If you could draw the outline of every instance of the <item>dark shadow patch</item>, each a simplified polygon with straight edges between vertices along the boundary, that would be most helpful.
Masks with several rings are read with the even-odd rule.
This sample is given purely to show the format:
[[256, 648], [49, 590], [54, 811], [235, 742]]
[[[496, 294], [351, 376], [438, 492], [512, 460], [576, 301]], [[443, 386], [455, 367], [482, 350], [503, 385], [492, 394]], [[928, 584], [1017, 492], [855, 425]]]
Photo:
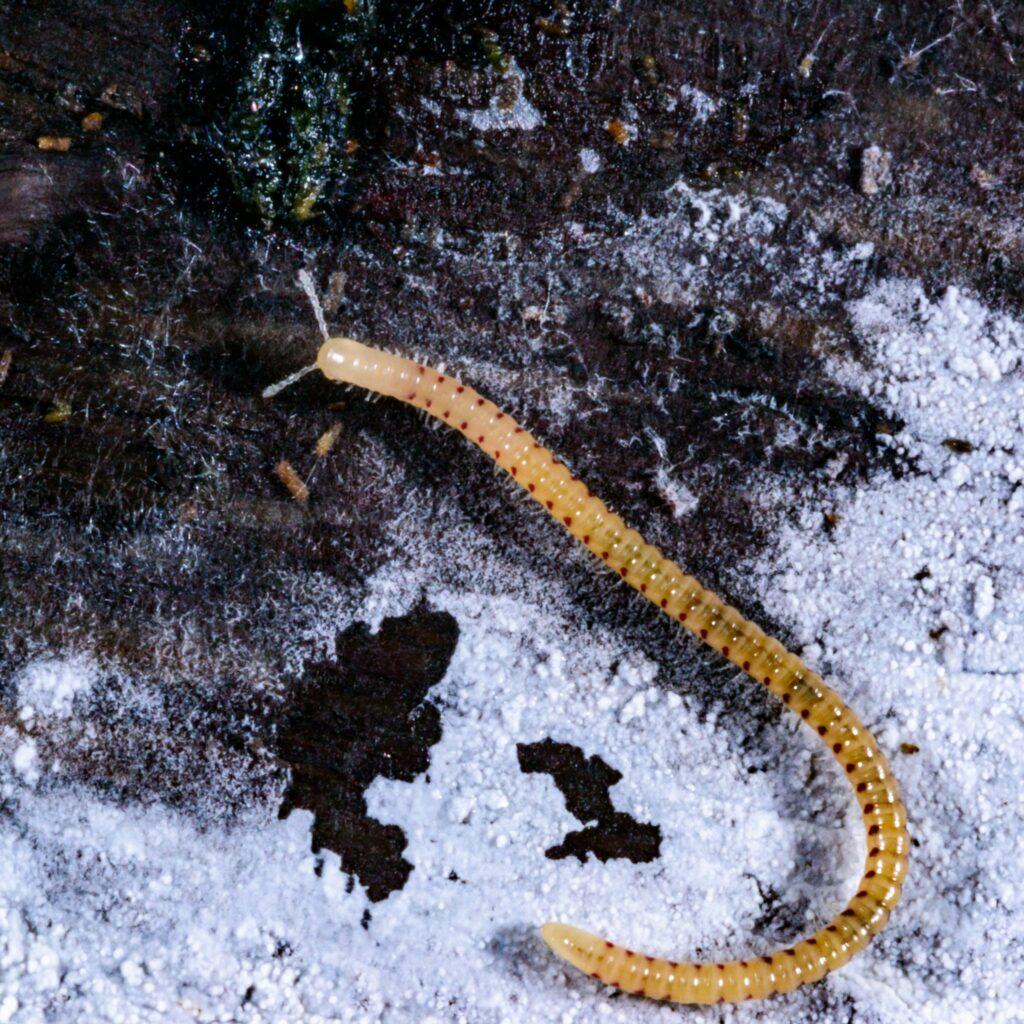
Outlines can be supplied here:
[[364, 624], [356, 624], [337, 636], [335, 658], [306, 665], [278, 735], [278, 752], [293, 774], [279, 811], [282, 818], [298, 807], [313, 811], [312, 850], [330, 849], [340, 856], [342, 869], [360, 880], [375, 903], [403, 887], [413, 867], [402, 855], [407, 841], [400, 827], [379, 822], [369, 816], [364, 793], [377, 777], [410, 781], [429, 768], [429, 749], [441, 739], [440, 712], [424, 698], [446, 671], [458, 639], [457, 621], [446, 613], [420, 611], [406, 617], [386, 619], [376, 635]]
[[562, 842], [546, 850], [546, 857], [557, 860], [573, 855], [583, 863], [591, 853], [603, 862], [615, 858], [626, 858], [635, 863], [648, 863], [660, 855], [661, 830], [659, 826], [640, 822], [614, 808], [608, 789], [622, 779], [622, 774], [596, 755], [588, 757], [575, 745], [554, 742], [549, 738], [534, 744], [517, 744], [520, 769], [526, 773], [545, 773], [550, 775], [565, 799], [567, 809], [586, 827], [567, 834]]

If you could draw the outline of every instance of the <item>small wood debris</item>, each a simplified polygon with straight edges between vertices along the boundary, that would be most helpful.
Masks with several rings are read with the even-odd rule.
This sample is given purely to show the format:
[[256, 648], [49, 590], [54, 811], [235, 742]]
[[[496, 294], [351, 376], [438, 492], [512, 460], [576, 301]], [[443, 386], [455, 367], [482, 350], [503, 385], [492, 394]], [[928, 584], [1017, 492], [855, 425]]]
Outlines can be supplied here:
[[970, 177], [973, 183], [982, 191], [990, 191], [996, 186], [997, 182], [993, 174], [979, 164], [975, 163], [970, 169]]
[[50, 408], [44, 416], [44, 422], [51, 424], [56, 424], [63, 423], [72, 416], [72, 409], [69, 403], [61, 399], [57, 399], [52, 404]]
[[565, 37], [568, 33], [573, 14], [565, 2], [554, 3], [551, 17], [538, 16], [535, 20], [535, 25], [545, 34], [556, 37]]
[[81, 121], [81, 126], [84, 131], [89, 132], [95, 132], [102, 128], [104, 120], [104, 115], [100, 112], [94, 111], [85, 115]]
[[0, 357], [0, 387], [4, 384], [8, 376], [13, 358], [13, 354], [11, 350], [5, 350]]
[[732, 134], [734, 145], [742, 145], [748, 140], [750, 129], [750, 115], [746, 107], [740, 104], [735, 104], [733, 108], [733, 126]]
[[908, 742], [901, 742], [900, 747], [901, 754], [912, 755], [918, 753], [920, 749], [918, 745]]
[[607, 131], [615, 143], [619, 145], [627, 145], [632, 137], [628, 126], [619, 119], [612, 119], [605, 126]]
[[324, 311], [330, 315], [336, 314], [345, 298], [345, 294], [347, 282], [347, 275], [342, 269], [330, 273], [326, 294], [322, 298], [322, 306]]
[[71, 141], [70, 137], [53, 135], [40, 135], [37, 139], [37, 146], [39, 150], [47, 152], [56, 152], [65, 153], [69, 151], [71, 147]]
[[318, 458], [324, 458], [333, 448], [342, 430], [342, 424], [336, 421], [327, 431], [320, 436], [315, 445], [315, 453]]
[[143, 115], [143, 103], [132, 87], [113, 82], [105, 87], [99, 97], [100, 103], [108, 107], [125, 111], [139, 117]]
[[868, 196], [875, 196], [892, 182], [892, 154], [876, 145], [865, 147], [860, 156], [859, 188], [862, 194]]
[[974, 444], [967, 440], [951, 437], [943, 440], [942, 445], [954, 453], [965, 454], [974, 452], [975, 448]]
[[308, 500], [309, 496], [308, 488], [291, 464], [286, 460], [281, 460], [274, 466], [274, 471], [278, 478], [295, 500], [301, 504], [305, 504]]

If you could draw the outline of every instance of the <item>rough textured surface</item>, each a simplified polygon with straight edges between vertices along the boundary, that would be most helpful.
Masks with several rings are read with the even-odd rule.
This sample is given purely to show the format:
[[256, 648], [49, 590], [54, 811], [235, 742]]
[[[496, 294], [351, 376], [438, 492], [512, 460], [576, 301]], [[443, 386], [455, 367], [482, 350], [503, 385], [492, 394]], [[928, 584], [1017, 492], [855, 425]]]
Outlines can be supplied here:
[[[922, 865], [920, 895], [862, 975], [762, 1011], [771, 1020], [901, 1021], [910, 1005], [940, 1021], [1015, 1020], [1014, 987], [984, 973], [1012, 960], [1011, 843], [1020, 828], [1012, 798], [990, 788], [1012, 755], [1013, 712], [995, 734], [972, 724], [959, 686], [1010, 703], [1019, 583], [1013, 569], [1017, 428], [997, 390], [1013, 383], [1021, 300], [1023, 16], [1015, 6], [984, 2], [815, 5], [796, 3], [381, 3], [377, 40], [353, 78], [351, 132], [360, 145], [337, 207], [303, 228], [246, 228], [216, 184], [188, 163], [184, 83], [195, 33], [222, 28], [199, 3], [0, 0], [0, 352], [12, 352], [0, 393], [0, 710], [5, 771], [0, 812], [12, 872], [6, 933], [45, 936], [85, 1009], [67, 1009], [68, 987], [45, 988], [50, 954], [10, 939], [10, 977], [27, 978], [15, 1001], [24, 1019], [169, 1019], [156, 1003], [272, 1019], [342, 1019], [533, 1020], [560, 1011], [590, 1019], [602, 993], [565, 986], [532, 943], [538, 915], [579, 913], [689, 956], [787, 938], [827, 912], [842, 885], [832, 826], [843, 812], [828, 773], [730, 673], [659, 631], [623, 591], [606, 585], [459, 444], [386, 403], [369, 404], [311, 377], [269, 403], [259, 389], [311, 359], [317, 332], [294, 273], [311, 270], [333, 327], [447, 364], [529, 424], [630, 521], [746, 614], [843, 676], [854, 705], [919, 752], [902, 756]], [[316, 890], [310, 819], [275, 817], [293, 775], [275, 745], [315, 727], [322, 709], [303, 704], [303, 680], [330, 687], [351, 681], [333, 652], [337, 631], [416, 609], [424, 597], [456, 617], [460, 635], [445, 682], [415, 671], [395, 684], [440, 714], [429, 776], [388, 784], [395, 707], [361, 709], [389, 740], [364, 746], [372, 766], [306, 794], [321, 823], [341, 789], [396, 838], [377, 870], [339, 840]], [[549, 781], [519, 775], [516, 743], [572, 745], [624, 773], [613, 807], [662, 829], [662, 855], [644, 866], [613, 856], [593, 891], [574, 859], [543, 856], [575, 825]], [[376, 959], [433, 918], [462, 911], [435, 938], [472, 984], [402, 951], [396, 964]], [[736, 861], [700, 872], [698, 851], [678, 844], [697, 819], [715, 862], [736, 799], [753, 808]], [[43, 677], [89, 681], [59, 715], [25, 696], [41, 664], [79, 666]], [[193, 977], [189, 922], [201, 906], [231, 959]], [[391, 889], [398, 857], [415, 866], [403, 889], [380, 902], [361, 946], [367, 891], [336, 895], [338, 878]], [[163, 868], [134, 869], [135, 831], [151, 835], [150, 864], [173, 865], [184, 917], [158, 899]], [[638, 767], [649, 755], [683, 809], [656, 809]], [[254, 927], [234, 915], [240, 875], [255, 907], [269, 890], [284, 894]], [[286, 457], [309, 484], [308, 507], [295, 505], [272, 471]], [[142, 968], [149, 930], [163, 927], [181, 959]], [[921, 541], [913, 525], [955, 507], [969, 537], [940, 524]], [[658, 681], [622, 668], [635, 650], [667, 667]], [[552, 666], [550, 644], [564, 631], [574, 679]], [[394, 626], [377, 653], [399, 663], [407, 629]], [[342, 433], [328, 457], [314, 455], [314, 440], [337, 421]], [[650, 713], [658, 705], [683, 718], [687, 743]], [[613, 1019], [651, 1020], [645, 1007], [616, 1000]], [[948, 337], [967, 354], [920, 363]], [[68, 153], [40, 151], [40, 135], [70, 138]], [[934, 430], [918, 419], [947, 400], [952, 410]], [[350, 992], [346, 964], [374, 963]], [[513, 712], [525, 692], [552, 708]], [[950, 783], [947, 750], [970, 783]], [[913, 299], [886, 282], [919, 279]], [[593, 664], [593, 691], [571, 691]], [[390, 1010], [399, 987], [419, 1000]], [[953, 283], [984, 305], [947, 297]]]

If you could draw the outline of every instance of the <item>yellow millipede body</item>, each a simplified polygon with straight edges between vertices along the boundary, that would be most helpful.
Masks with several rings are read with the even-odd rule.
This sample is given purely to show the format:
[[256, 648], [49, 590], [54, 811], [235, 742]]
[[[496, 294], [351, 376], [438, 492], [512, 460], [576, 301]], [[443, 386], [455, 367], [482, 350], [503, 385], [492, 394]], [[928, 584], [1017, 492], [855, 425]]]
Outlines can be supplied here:
[[831, 751], [851, 784], [863, 817], [869, 852], [857, 893], [833, 921], [814, 934], [770, 955], [724, 963], [678, 962], [637, 953], [566, 924], [549, 923], [541, 931], [553, 952], [600, 982], [653, 999], [700, 1004], [757, 999], [813, 982], [846, 963], [882, 929], [900, 896], [907, 866], [908, 840], [905, 811], [887, 761], [870, 732], [831, 688], [799, 659], [684, 572], [629, 527], [526, 430], [477, 392], [445, 373], [347, 338], [329, 338], [320, 349], [316, 363], [326, 377], [404, 401], [467, 436], [599, 560], [657, 607], [776, 696], [814, 730]]

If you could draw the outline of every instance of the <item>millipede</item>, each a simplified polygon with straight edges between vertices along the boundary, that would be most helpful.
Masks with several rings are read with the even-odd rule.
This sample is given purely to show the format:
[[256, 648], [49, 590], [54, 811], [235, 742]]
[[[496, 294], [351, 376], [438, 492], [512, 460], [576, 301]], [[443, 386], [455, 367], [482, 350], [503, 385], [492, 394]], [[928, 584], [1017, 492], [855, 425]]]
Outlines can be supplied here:
[[756, 958], [718, 963], [680, 962], [638, 953], [567, 924], [551, 922], [541, 928], [542, 937], [556, 954], [597, 981], [632, 994], [683, 1004], [704, 1004], [759, 999], [817, 981], [849, 961], [882, 929], [900, 897], [906, 872], [909, 841], [905, 811], [888, 762], [870, 731], [830, 687], [795, 655], [701, 585], [628, 526], [522, 426], [479, 393], [444, 372], [345, 337], [327, 337], [319, 350], [316, 363], [263, 393], [269, 396], [316, 367], [331, 381], [353, 385], [416, 407], [470, 439], [598, 560], [673, 620], [778, 698], [816, 732], [834, 756], [853, 789], [865, 825], [868, 853], [857, 892], [829, 925], [788, 947]]

